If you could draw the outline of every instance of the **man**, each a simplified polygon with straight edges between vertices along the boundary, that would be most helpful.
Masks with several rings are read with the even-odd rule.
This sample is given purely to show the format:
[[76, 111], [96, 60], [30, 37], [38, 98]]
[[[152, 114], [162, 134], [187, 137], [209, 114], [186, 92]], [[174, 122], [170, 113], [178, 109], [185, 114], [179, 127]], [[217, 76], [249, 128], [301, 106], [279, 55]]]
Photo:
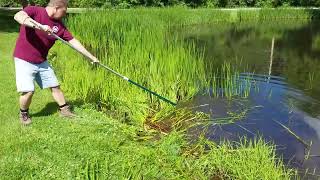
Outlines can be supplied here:
[[56, 40], [51, 34], [54, 33], [74, 46], [78, 50], [82, 52], [91, 59], [94, 64], [100, 61], [85, 49], [83, 45], [76, 39], [72, 35], [64, 25], [61, 20], [66, 15], [68, 0], [51, 0], [46, 7], [29, 6], [15, 14], [14, 19], [21, 24], [19, 37], [18, 37], [14, 53], [14, 57], [16, 74], [16, 81], [17, 91], [21, 93], [19, 101], [20, 105], [20, 120], [23, 125], [27, 125], [31, 124], [31, 118], [28, 112], [34, 91], [34, 80], [42, 89], [46, 88], [50, 88], [54, 99], [58, 104], [60, 108], [59, 112], [62, 117], [74, 117], [75, 115], [70, 111], [70, 107], [66, 102], [64, 95], [60, 88], [58, 81], [52, 68], [47, 61], [47, 55], [49, 50], [54, 44]]

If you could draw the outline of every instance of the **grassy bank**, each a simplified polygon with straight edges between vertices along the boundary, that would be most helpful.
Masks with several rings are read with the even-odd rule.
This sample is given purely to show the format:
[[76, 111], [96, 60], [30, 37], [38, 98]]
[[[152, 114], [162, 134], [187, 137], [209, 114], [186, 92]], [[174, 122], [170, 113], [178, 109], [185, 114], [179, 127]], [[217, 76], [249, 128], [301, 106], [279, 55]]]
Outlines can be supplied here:
[[[243, 142], [236, 146], [225, 143], [218, 145], [201, 138], [196, 144], [188, 144], [185, 139], [184, 134], [174, 131], [167, 135], [159, 134], [156, 139], [151, 131], [147, 131], [140, 125], [130, 125], [121, 122], [121, 114], [129, 113], [130, 119], [136, 122], [141, 122], [151, 108], [160, 112], [167, 106], [152, 99], [140, 90], [125, 83], [100, 69], [93, 69], [79, 56], [62, 45], [57, 46], [54, 51], [59, 54], [52, 54], [51, 59], [70, 101], [79, 117], [71, 121], [60, 118], [56, 112], [57, 106], [53, 101], [49, 91], [37, 89], [31, 109], [34, 123], [29, 127], [21, 127], [18, 120], [18, 95], [15, 90], [14, 75], [14, 65], [11, 56], [17, 34], [15, 25], [0, 31], [0, 52], [3, 58], [0, 74], [1, 88], [6, 90], [0, 98], [0, 133], [0, 177], [4, 179], [87, 179], [91, 178], [114, 179], [274, 179], [289, 179], [293, 171], [285, 169], [281, 161], [275, 156], [273, 146], [260, 140], [253, 142]], [[165, 31], [169, 26], [163, 23], [169, 19], [160, 20], [158, 25], [153, 17], [163, 16], [171, 19], [177, 16], [159, 12], [140, 21], [134, 11], [126, 15], [120, 15], [116, 12], [110, 12], [109, 16], [101, 14], [101, 23], [87, 24], [96, 20], [95, 14], [71, 17], [67, 22], [74, 34], [96, 53], [102, 61], [147, 86], [171, 98], [176, 99], [176, 90], [181, 90], [181, 99], [189, 99], [198, 89], [198, 81], [206, 78], [201, 66], [201, 56], [194, 56], [192, 46], [186, 46]], [[114, 119], [112, 115], [97, 111], [97, 107], [106, 112], [113, 112], [118, 119]], [[9, 19], [2, 20], [4, 21], [10, 24], [15, 23]], [[167, 21], [176, 25], [180, 20]], [[148, 10], [144, 10], [140, 13], [148, 14]], [[148, 29], [149, 25], [158, 31]], [[203, 83], [209, 82], [205, 79]]]

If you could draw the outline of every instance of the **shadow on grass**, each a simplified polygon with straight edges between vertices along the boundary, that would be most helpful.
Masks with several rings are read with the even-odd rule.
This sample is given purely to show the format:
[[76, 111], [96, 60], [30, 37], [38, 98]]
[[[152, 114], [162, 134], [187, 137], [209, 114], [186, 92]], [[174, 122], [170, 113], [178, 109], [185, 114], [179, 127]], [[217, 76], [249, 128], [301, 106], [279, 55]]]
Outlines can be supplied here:
[[13, 17], [14, 17], [15, 12], [11, 11], [4, 10], [0, 10], [0, 32], [19, 32], [19, 24], [15, 21]]
[[[49, 116], [57, 112], [59, 108], [57, 103], [55, 102], [51, 102], [47, 104], [46, 105], [46, 106], [39, 111], [31, 115], [34, 117], [38, 117]], [[76, 101], [70, 101], [67, 103], [71, 105], [71, 107], [78, 107], [84, 104], [83, 103], [83, 102], [79, 100], [74, 100]]]

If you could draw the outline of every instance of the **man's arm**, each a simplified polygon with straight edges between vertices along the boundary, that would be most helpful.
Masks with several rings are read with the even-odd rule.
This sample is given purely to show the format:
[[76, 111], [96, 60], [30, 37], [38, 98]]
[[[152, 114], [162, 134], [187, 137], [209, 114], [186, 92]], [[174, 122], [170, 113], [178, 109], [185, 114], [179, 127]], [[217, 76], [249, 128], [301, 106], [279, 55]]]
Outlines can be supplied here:
[[68, 42], [73, 45], [77, 50], [81, 52], [86, 56], [91, 59], [93, 63], [97, 63], [100, 61], [88, 51], [77, 39], [74, 38]]
[[49, 26], [45, 25], [43, 25], [32, 19], [27, 13], [23, 11], [21, 11], [17, 12], [14, 16], [14, 18], [19, 24], [24, 25], [28, 27], [35, 28], [39, 30], [43, 30], [49, 33], [51, 33], [53, 32], [51, 28]]

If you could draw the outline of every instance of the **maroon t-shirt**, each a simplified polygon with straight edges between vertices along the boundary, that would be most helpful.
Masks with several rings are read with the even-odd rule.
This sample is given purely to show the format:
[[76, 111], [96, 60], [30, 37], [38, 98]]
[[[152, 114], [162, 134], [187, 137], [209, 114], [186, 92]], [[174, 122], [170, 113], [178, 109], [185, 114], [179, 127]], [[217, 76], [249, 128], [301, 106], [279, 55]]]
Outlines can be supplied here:
[[[19, 36], [17, 40], [16, 45], [13, 56], [32, 63], [39, 64], [46, 61], [49, 49], [53, 46], [56, 40], [55, 38], [42, 31], [31, 28], [21, 25], [20, 30]], [[28, 6], [22, 10], [27, 13], [30, 17], [41, 24], [50, 26], [53, 30], [55, 34], [56, 34], [64, 40], [69, 41], [74, 38], [61, 21], [55, 20], [49, 17], [45, 8], [36, 6]]]

